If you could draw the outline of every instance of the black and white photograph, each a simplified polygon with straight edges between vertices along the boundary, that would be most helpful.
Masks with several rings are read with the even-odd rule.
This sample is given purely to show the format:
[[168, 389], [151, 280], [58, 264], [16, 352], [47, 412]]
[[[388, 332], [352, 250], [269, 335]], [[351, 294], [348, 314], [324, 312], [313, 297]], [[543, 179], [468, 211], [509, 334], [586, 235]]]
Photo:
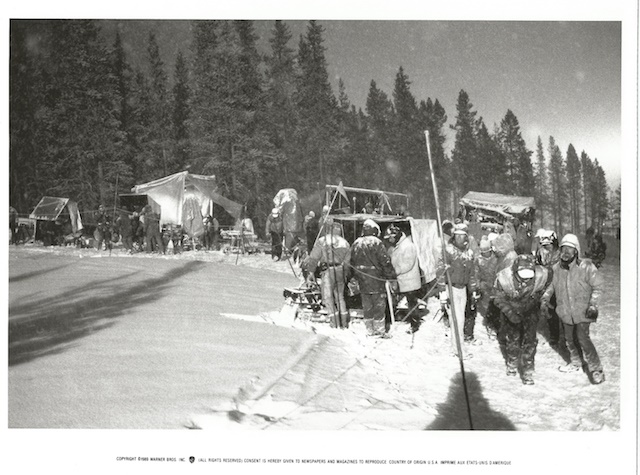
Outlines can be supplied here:
[[638, 2], [534, 2], [521, 9], [503, 1], [458, 1], [439, 5], [340, 3], [304, 7], [280, 1], [268, 7], [250, 1], [228, 6], [127, 4], [92, 7], [76, 3], [8, 8], [4, 21], [8, 207], [6, 365], [5, 472], [47, 470], [141, 473], [280, 471], [432, 471], [436, 473], [508, 473], [525, 470], [637, 473], [638, 294], [637, 180]]

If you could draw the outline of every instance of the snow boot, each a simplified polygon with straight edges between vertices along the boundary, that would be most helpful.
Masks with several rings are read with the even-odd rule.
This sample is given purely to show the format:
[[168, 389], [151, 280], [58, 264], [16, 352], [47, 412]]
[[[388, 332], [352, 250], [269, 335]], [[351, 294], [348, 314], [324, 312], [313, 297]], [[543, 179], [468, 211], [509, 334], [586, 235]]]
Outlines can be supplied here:
[[596, 384], [600, 384], [605, 381], [605, 376], [603, 371], [594, 371], [592, 374], [592, 383], [598, 385]]
[[517, 374], [517, 370], [515, 367], [511, 367], [507, 366], [506, 373], [507, 376], [516, 376]]
[[532, 375], [528, 374], [522, 376], [522, 381], [524, 385], [534, 385], [534, 381]]

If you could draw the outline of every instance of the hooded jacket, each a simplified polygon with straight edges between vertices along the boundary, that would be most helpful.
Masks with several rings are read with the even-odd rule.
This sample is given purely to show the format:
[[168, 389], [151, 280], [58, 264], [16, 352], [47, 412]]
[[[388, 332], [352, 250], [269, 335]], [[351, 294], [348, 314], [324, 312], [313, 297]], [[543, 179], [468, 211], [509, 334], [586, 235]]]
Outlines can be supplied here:
[[318, 238], [309, 256], [307, 263], [307, 270], [312, 274], [319, 263], [323, 263], [329, 266], [338, 266], [349, 262], [350, 258], [350, 245], [344, 238], [339, 235], [326, 234]]
[[268, 236], [273, 232], [281, 235], [283, 231], [283, 221], [280, 215], [275, 216], [272, 214], [270, 214], [266, 221], [265, 230], [265, 234]]
[[374, 235], [366, 235], [358, 238], [352, 245], [351, 250], [350, 264], [353, 268], [353, 272], [359, 283], [361, 293], [366, 294], [385, 293], [385, 280], [391, 280], [397, 278], [389, 256], [382, 241]]
[[[476, 269], [473, 252], [466, 246], [464, 250], [457, 247], [453, 244], [453, 237], [445, 248], [446, 259], [449, 266], [449, 275], [452, 286], [457, 287], [466, 287], [471, 291], [475, 291], [477, 287]], [[442, 254], [440, 254], [438, 262], [438, 288], [440, 292], [446, 290], [446, 274]]]
[[568, 269], [563, 268], [560, 261], [553, 265], [553, 280], [543, 295], [542, 304], [548, 306], [552, 295], [556, 295], [557, 306], [556, 311], [563, 323], [572, 325], [592, 322], [586, 318], [586, 311], [590, 304], [597, 307], [602, 292], [603, 280], [596, 267], [590, 259], [580, 259], [580, 245], [576, 238], [572, 243], [576, 248], [578, 253], [576, 258], [569, 265]]
[[517, 258], [517, 254], [514, 249], [514, 242], [512, 236], [507, 233], [503, 233], [494, 239], [493, 244], [495, 251], [495, 253], [498, 259], [496, 266], [496, 271], [499, 272], [504, 269], [509, 268]]
[[535, 277], [528, 282], [519, 280], [516, 276], [518, 268], [518, 262], [517, 260], [508, 268], [504, 269], [497, 274], [495, 292], [494, 302], [512, 323], [518, 323], [522, 321], [528, 313], [538, 310], [543, 293], [550, 283], [552, 275], [551, 271], [543, 266], [537, 265], [534, 266]]
[[389, 251], [392, 264], [397, 275], [399, 289], [401, 293], [417, 290], [421, 287], [421, 279], [417, 256], [416, 248], [411, 238], [403, 234], [399, 241]]

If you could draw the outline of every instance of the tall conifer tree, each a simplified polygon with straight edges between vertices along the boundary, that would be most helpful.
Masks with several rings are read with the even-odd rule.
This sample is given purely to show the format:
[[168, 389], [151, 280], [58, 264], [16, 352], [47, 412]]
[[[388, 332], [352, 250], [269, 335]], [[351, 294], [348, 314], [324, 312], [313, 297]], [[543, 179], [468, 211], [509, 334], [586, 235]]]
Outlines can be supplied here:
[[278, 162], [277, 168], [280, 172], [275, 174], [271, 181], [280, 188], [288, 184], [298, 187], [299, 175], [292, 173], [295, 144], [295, 131], [297, 120], [294, 99], [296, 91], [295, 52], [289, 45], [291, 35], [289, 27], [283, 21], [276, 21], [271, 32], [272, 36], [269, 40], [271, 52], [266, 58], [266, 70], [267, 84], [266, 89], [269, 139], [275, 148], [275, 152]]
[[562, 154], [553, 137], [551, 135], [549, 138], [548, 152], [550, 157], [548, 170], [549, 180], [549, 185], [551, 193], [551, 208], [554, 218], [554, 230], [560, 236], [564, 234], [564, 213], [567, 208], [566, 174], [564, 160]]
[[581, 178], [580, 161], [573, 145], [569, 144], [566, 155], [566, 167], [567, 181], [570, 185], [568, 188], [570, 219], [571, 230], [577, 234], [580, 230], [580, 210], [582, 202], [581, 195], [581, 186], [580, 188]]
[[315, 21], [309, 21], [306, 35], [300, 39], [298, 54], [298, 62], [300, 69], [297, 84], [297, 105], [300, 122], [298, 129], [298, 150], [299, 172], [308, 184], [318, 182], [322, 183], [334, 181], [335, 177], [333, 171], [336, 165], [337, 151], [337, 125], [335, 119], [336, 100], [332, 92], [328, 77], [323, 34], [325, 29]]
[[456, 183], [457, 190], [457, 195], [456, 200], [474, 188], [475, 184], [474, 176], [475, 176], [477, 148], [474, 134], [474, 130], [476, 111], [474, 111], [468, 95], [463, 89], [459, 94], [456, 109], [457, 113], [456, 118], [456, 123], [450, 127], [455, 131], [455, 142], [452, 154], [452, 164], [453, 176]]
[[527, 149], [525, 142], [521, 135], [519, 123], [515, 115], [511, 110], [508, 110], [500, 125], [500, 131], [499, 138], [501, 147], [506, 163], [506, 190], [508, 194], [528, 196], [532, 196], [534, 189], [534, 184], [533, 169], [530, 158], [532, 152]]
[[391, 144], [393, 116], [393, 105], [384, 91], [380, 90], [372, 79], [370, 86], [366, 102], [366, 112], [368, 117], [369, 141], [372, 152], [372, 159], [373, 165], [369, 171], [369, 177], [367, 181], [375, 188], [388, 189], [390, 184], [388, 169], [392, 167], [391, 152]]
[[172, 136], [174, 143], [174, 153], [176, 169], [181, 171], [189, 164], [190, 160], [189, 128], [191, 91], [189, 83], [189, 73], [187, 63], [182, 51], [179, 51], [176, 59], [172, 92], [172, 111], [171, 120]]
[[545, 227], [545, 212], [549, 204], [549, 187], [546, 160], [544, 154], [543, 144], [540, 135], [537, 139], [536, 156], [536, 164], [534, 177], [535, 179], [535, 188], [534, 195], [538, 213], [540, 217], [540, 227]]

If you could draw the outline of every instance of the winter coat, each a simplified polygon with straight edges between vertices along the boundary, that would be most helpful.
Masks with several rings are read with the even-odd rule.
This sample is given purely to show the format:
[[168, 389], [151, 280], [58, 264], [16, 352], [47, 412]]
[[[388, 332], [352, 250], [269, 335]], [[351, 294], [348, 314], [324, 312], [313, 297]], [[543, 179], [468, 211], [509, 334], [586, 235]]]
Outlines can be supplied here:
[[132, 229], [131, 222], [129, 214], [125, 212], [121, 212], [119, 216], [116, 221], [117, 231], [124, 237], [128, 237], [132, 236]]
[[269, 215], [266, 222], [266, 227], [265, 225], [266, 231], [265, 233], [268, 237], [272, 232], [277, 234], [282, 236], [283, 230], [283, 221], [281, 216], [274, 217], [273, 215]]
[[504, 269], [497, 274], [494, 300], [495, 305], [499, 308], [512, 323], [519, 323], [530, 313], [539, 309], [541, 300], [544, 292], [550, 283], [552, 275], [552, 271], [542, 266], [537, 265], [534, 267], [535, 277], [528, 281], [520, 282], [515, 275], [515, 263], [510, 268]]
[[313, 273], [318, 264], [325, 264], [330, 267], [332, 266], [341, 265], [350, 261], [350, 257], [351, 251], [349, 243], [345, 239], [338, 235], [332, 235], [328, 234], [321, 237], [317, 240], [309, 256], [306, 264], [306, 268], [309, 273]]
[[596, 267], [590, 259], [575, 259], [566, 270], [558, 263], [553, 266], [553, 278], [551, 284], [545, 292], [543, 298], [543, 304], [548, 306], [551, 296], [555, 294], [557, 303], [556, 312], [563, 322], [567, 324], [574, 324], [590, 322], [585, 316], [587, 308], [591, 305], [597, 306], [602, 292], [603, 280]]
[[367, 235], [356, 239], [351, 248], [350, 264], [353, 269], [354, 274], [359, 283], [361, 293], [366, 294], [385, 293], [385, 280], [392, 280], [396, 278], [396, 274], [384, 245], [380, 239], [371, 235]]
[[421, 288], [421, 279], [416, 248], [410, 236], [403, 235], [400, 239], [389, 251], [389, 253], [393, 267], [397, 275], [398, 286], [401, 293], [417, 290]]
[[111, 225], [111, 220], [110, 216], [105, 213], [107, 212], [102, 212], [104, 213], [99, 213], [96, 218], [97, 229], [101, 232], [104, 233], [108, 231], [110, 229]]
[[[473, 253], [467, 246], [464, 250], [458, 248], [450, 241], [445, 248], [446, 259], [449, 266], [448, 270], [451, 284], [455, 287], [466, 287], [471, 291], [475, 291], [477, 287], [476, 271]], [[446, 277], [444, 264], [441, 253], [438, 262], [438, 289], [443, 292], [446, 288]]]
[[475, 260], [476, 275], [478, 283], [478, 288], [483, 296], [491, 294], [496, 277], [497, 269], [497, 257], [492, 253], [488, 258], [481, 255], [477, 256]]
[[496, 273], [510, 267], [517, 258], [517, 254], [514, 249], [514, 242], [512, 236], [507, 233], [502, 233], [493, 241], [493, 245], [497, 258]]

